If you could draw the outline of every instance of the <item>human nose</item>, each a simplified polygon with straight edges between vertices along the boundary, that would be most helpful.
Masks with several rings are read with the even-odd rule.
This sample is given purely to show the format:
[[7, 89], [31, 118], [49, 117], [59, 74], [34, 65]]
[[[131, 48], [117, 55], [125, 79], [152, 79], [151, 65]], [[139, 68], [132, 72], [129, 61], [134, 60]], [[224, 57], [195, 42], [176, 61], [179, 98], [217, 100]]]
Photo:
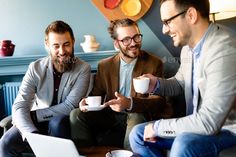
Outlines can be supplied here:
[[60, 46], [59, 50], [59, 54], [63, 56], [65, 54], [65, 50], [64, 50], [63, 46]]
[[163, 25], [162, 30], [163, 34], [167, 34], [169, 31], [169, 26], [164, 24]]

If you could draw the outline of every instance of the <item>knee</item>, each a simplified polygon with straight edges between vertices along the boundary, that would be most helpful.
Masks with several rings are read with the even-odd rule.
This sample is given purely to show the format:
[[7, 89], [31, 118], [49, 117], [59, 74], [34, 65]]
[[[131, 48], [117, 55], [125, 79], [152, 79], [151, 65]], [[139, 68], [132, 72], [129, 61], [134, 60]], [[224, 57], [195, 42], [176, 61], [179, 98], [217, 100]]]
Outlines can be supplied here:
[[12, 137], [10, 135], [6, 134], [5, 134], [1, 137], [0, 142], [0, 152], [3, 152], [5, 149], [5, 151], [11, 148], [12, 144], [13, 144], [12, 141]]
[[188, 145], [192, 145], [194, 142], [194, 138], [195, 134], [191, 133], [183, 133], [179, 135], [175, 138], [174, 143], [179, 144], [177, 145], [181, 145], [181, 147], [186, 146], [187, 148]]
[[137, 134], [138, 130], [139, 130], [137, 125], [133, 127], [130, 132], [129, 137], [131, 139], [133, 139]]
[[142, 139], [143, 137], [144, 126], [146, 125], [143, 124], [139, 124], [135, 126], [134, 126], [131, 131], [129, 135], [129, 140], [130, 142], [135, 141], [139, 140], [137, 139]]
[[49, 125], [50, 129], [57, 130], [64, 126], [68, 126], [69, 124], [69, 120], [68, 116], [58, 116], [56, 117], [55, 117], [49, 121]]
[[8, 147], [9, 145], [9, 140], [8, 139], [4, 137], [4, 134], [0, 140], [0, 152], [3, 152], [1, 151], [8, 149], [6, 148], [10, 148]]
[[75, 109], [70, 112], [70, 122], [72, 123], [76, 123], [76, 122], [78, 118], [79, 113], [81, 112], [79, 108]]
[[179, 154], [179, 156], [184, 156], [186, 153], [187, 155], [189, 150], [190, 152], [193, 145], [194, 147], [195, 139], [195, 134], [189, 133], [183, 133], [179, 135], [175, 138], [175, 139], [172, 146], [171, 150], [171, 154]]

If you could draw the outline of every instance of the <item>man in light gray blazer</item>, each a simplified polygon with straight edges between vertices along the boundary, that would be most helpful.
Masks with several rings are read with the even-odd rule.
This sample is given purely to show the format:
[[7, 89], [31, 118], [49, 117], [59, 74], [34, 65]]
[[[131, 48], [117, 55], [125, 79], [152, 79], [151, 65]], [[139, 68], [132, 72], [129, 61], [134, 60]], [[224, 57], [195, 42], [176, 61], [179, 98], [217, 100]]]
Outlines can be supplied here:
[[32, 132], [65, 138], [70, 138], [69, 112], [75, 108], [78, 107], [80, 99], [85, 96], [89, 85], [91, 66], [78, 58], [74, 57], [74, 45], [75, 41], [72, 29], [69, 25], [62, 21], [53, 21], [47, 28], [45, 32], [45, 47], [49, 52], [49, 56], [35, 61], [31, 63], [24, 77], [18, 94], [12, 107], [13, 126], [2, 136], [0, 143], [0, 157], [17, 157], [22, 151], [26, 149], [28, 144], [25, 140], [24, 134], [28, 132]]
[[150, 74], [144, 75], [151, 78], [151, 82], [149, 88], [149, 92], [161, 95], [170, 96], [177, 95], [184, 92], [187, 106], [186, 116], [181, 118], [168, 119], [164, 119], [138, 125], [131, 132], [129, 138], [132, 150], [143, 157], [147, 157], [156, 156], [160, 157], [164, 156], [163, 149], [171, 149], [170, 157], [217, 157], [220, 151], [224, 149], [236, 146], [236, 115], [235, 117], [236, 102], [236, 40], [231, 33], [226, 32], [221, 26], [209, 22], [209, 0], [161, 0], [160, 4], [161, 18], [163, 22], [163, 33], [169, 35], [173, 40], [175, 46], [183, 46], [181, 54], [181, 64], [177, 73], [174, 77], [167, 79], [157, 78]]

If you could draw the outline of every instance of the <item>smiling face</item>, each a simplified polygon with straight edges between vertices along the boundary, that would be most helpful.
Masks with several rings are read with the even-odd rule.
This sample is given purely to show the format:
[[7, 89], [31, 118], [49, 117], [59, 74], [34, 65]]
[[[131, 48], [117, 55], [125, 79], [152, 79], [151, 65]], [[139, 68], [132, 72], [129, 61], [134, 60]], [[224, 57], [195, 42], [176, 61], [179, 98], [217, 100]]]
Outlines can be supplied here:
[[[191, 31], [188, 23], [186, 19], [186, 15], [188, 12], [188, 10], [187, 9], [183, 10], [177, 9], [175, 4], [174, 0], [167, 0], [161, 4], [160, 12], [161, 16], [161, 20], [163, 21], [163, 29], [162, 27], [163, 34], [169, 35], [172, 38], [174, 46], [178, 47], [179, 46], [183, 46], [187, 44], [188, 44], [189, 41], [191, 36]], [[172, 18], [172, 20], [167, 20], [171, 18]], [[173, 18], [172, 17], [176, 16], [177, 17]]]
[[62, 33], [58, 33], [50, 32], [48, 35], [48, 37], [45, 43], [46, 48], [48, 49], [51, 56], [54, 67], [58, 72], [62, 73], [71, 69], [73, 63], [74, 53], [74, 49], [73, 44], [74, 46], [74, 41], [70, 35], [70, 33], [68, 32]]
[[139, 55], [142, 41], [138, 42], [135, 42], [134, 39], [132, 39], [130, 44], [129, 45], [125, 45], [121, 40], [126, 41], [122, 39], [132, 38], [136, 35], [137, 37], [137, 34], [140, 34], [139, 29], [134, 25], [130, 26], [121, 27], [117, 28], [116, 32], [117, 34], [117, 39], [115, 40], [114, 41], [115, 46], [119, 49], [122, 54], [122, 58], [126, 63], [130, 62], [135, 59]]

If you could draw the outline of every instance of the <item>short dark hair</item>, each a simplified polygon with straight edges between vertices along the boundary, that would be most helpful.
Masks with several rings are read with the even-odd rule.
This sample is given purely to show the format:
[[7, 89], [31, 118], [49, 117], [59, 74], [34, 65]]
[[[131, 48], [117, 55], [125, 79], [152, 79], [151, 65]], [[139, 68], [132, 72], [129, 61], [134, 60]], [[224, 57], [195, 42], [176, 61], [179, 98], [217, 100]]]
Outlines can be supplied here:
[[69, 32], [70, 36], [71, 36], [72, 40], [75, 40], [74, 35], [72, 29], [68, 24], [63, 21], [57, 20], [59, 21], [55, 21], [48, 25], [48, 26], [45, 31], [45, 41], [49, 40], [48, 39], [48, 34], [51, 32], [62, 34], [66, 32]]
[[[200, 14], [203, 18], [205, 18], [209, 20], [209, 16], [210, 8], [209, 0], [173, 0], [175, 3], [177, 8], [182, 10], [187, 9], [190, 7], [194, 7]], [[160, 0], [160, 5], [164, 2], [168, 0]]]
[[113, 39], [117, 39], [118, 34], [117, 34], [116, 30], [118, 29], [116, 28], [130, 26], [136, 26], [139, 30], [137, 23], [134, 21], [128, 18], [123, 18], [125, 19], [119, 19], [111, 21], [110, 22], [110, 26], [109, 24], [108, 31], [109, 33], [111, 38]]

